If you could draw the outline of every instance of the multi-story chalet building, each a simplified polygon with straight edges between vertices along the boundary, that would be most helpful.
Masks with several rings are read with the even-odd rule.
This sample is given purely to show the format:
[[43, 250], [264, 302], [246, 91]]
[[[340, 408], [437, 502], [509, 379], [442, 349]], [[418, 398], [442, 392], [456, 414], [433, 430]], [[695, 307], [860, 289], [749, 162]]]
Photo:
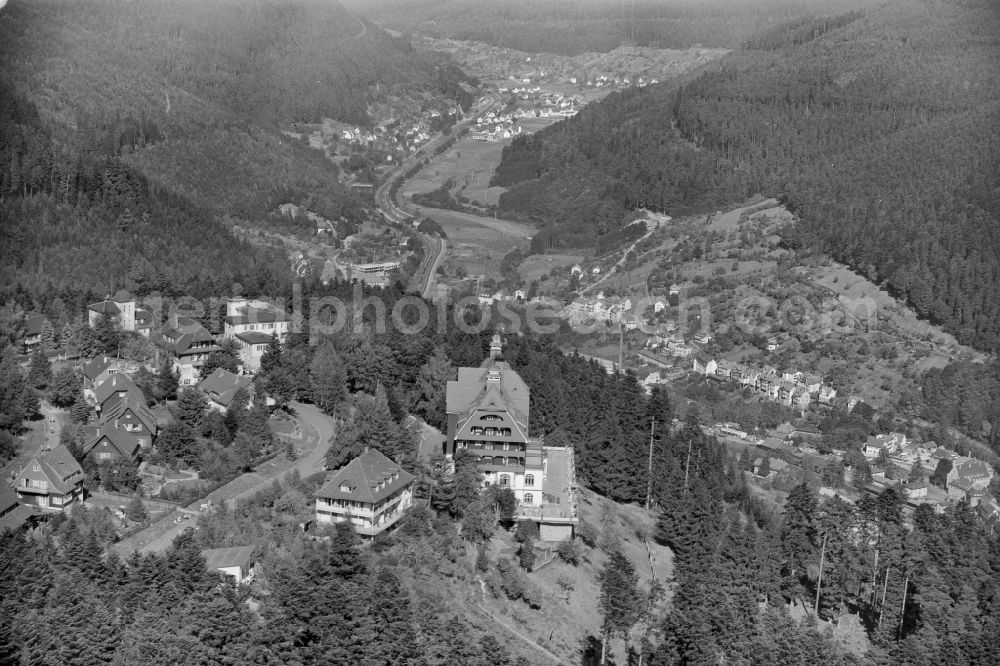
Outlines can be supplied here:
[[43, 508], [62, 510], [76, 501], [82, 501], [84, 492], [84, 472], [65, 445], [60, 445], [48, 452], [34, 457], [16, 473], [12, 486], [22, 502], [36, 505]]
[[236, 298], [227, 300], [227, 310], [224, 326], [224, 337], [236, 341], [240, 348], [240, 355], [244, 371], [254, 373], [260, 369], [260, 359], [274, 334], [281, 343], [285, 341], [289, 331], [290, 317], [284, 310], [265, 301]]
[[577, 519], [575, 465], [572, 447], [544, 447], [541, 440], [529, 437], [529, 389], [517, 373], [502, 359], [502, 343], [498, 334], [491, 341], [489, 358], [479, 368], [458, 368], [458, 380], [448, 382], [446, 400], [448, 421], [445, 454], [452, 459], [459, 451], [474, 457], [485, 484], [494, 484], [511, 489], [518, 501], [517, 517], [538, 522], [542, 540], [556, 541], [572, 538]]
[[391, 527], [412, 504], [412, 489], [415, 478], [377, 450], [369, 449], [336, 472], [316, 494], [316, 523], [334, 523], [350, 521], [359, 534], [372, 537]]
[[181, 386], [191, 386], [197, 383], [201, 367], [210, 354], [219, 349], [216, 338], [199, 323], [191, 318], [175, 314], [160, 330], [156, 337], [158, 342], [174, 355], [174, 371], [179, 374], [179, 382]]
[[93, 432], [85, 440], [82, 446], [82, 451], [85, 456], [89, 456], [98, 462], [108, 462], [123, 458], [133, 459], [138, 455], [140, 448], [139, 439], [123, 429], [116, 428], [110, 423], [106, 422], [93, 428]]
[[459, 368], [457, 381], [448, 381], [446, 398], [448, 422], [445, 455], [452, 458], [459, 450], [475, 457], [486, 484], [495, 484], [512, 489], [519, 502], [528, 505], [541, 504], [542, 458], [542, 441], [528, 438], [529, 389], [517, 373], [505, 362], [497, 359], [503, 350], [498, 335], [491, 344], [489, 358], [479, 368]]

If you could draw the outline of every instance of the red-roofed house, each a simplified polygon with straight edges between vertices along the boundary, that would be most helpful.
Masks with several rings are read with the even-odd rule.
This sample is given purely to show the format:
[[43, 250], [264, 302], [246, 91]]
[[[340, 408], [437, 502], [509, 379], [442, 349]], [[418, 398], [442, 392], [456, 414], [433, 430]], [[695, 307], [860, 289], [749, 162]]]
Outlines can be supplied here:
[[358, 533], [367, 536], [375, 536], [394, 524], [411, 505], [414, 477], [377, 450], [369, 449], [332, 475], [329, 480], [316, 494], [316, 522], [326, 524], [350, 521]]
[[61, 510], [78, 500], [82, 502], [84, 490], [84, 472], [65, 445], [60, 445], [45, 454], [31, 458], [26, 465], [19, 470], [12, 485], [22, 502], [52, 509]]

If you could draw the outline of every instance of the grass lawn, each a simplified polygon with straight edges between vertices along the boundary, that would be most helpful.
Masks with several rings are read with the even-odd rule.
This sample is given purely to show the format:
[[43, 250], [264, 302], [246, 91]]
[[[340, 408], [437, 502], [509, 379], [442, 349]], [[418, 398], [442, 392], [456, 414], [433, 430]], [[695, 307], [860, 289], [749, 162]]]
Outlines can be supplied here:
[[533, 255], [525, 259], [519, 267], [518, 272], [526, 282], [543, 278], [549, 274], [553, 268], [576, 265], [584, 260], [583, 255], [573, 254], [546, 254], [544, 255]]

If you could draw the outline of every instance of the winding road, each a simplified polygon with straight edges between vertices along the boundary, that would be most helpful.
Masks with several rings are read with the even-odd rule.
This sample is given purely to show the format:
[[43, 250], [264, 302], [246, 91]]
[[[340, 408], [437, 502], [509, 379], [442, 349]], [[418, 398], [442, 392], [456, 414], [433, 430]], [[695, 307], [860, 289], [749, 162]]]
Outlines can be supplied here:
[[[164, 553], [179, 533], [190, 528], [195, 528], [201, 515], [199, 508], [205, 502], [210, 501], [216, 506], [224, 506], [231, 511], [239, 499], [250, 496], [272, 485], [275, 480], [280, 480], [296, 469], [302, 478], [321, 471], [335, 429], [333, 420], [313, 405], [294, 402], [290, 404], [304, 430], [308, 429], [318, 438], [314, 449], [293, 465], [270, 476], [254, 471], [244, 474], [199, 500], [169, 513], [143, 530], [112, 546], [120, 557], [127, 558], [134, 550], [143, 553]], [[179, 523], [175, 521], [182, 516], [191, 516]]]

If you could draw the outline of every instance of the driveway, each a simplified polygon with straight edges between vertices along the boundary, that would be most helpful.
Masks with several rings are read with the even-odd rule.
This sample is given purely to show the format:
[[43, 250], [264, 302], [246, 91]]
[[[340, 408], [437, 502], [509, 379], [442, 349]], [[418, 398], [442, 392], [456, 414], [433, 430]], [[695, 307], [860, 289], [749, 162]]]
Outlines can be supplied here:
[[[266, 467], [274, 472], [267, 475], [254, 471], [244, 474], [208, 495], [214, 505], [232, 508], [238, 499], [250, 496], [271, 485], [275, 479], [282, 478], [296, 468], [302, 478], [323, 470], [321, 469], [334, 432], [334, 421], [315, 406], [295, 402], [290, 404], [304, 432], [318, 439], [312, 451], [292, 465], [282, 468]], [[206, 499], [202, 499], [168, 514], [144, 530], [113, 546], [121, 557], [126, 558], [135, 550], [145, 553], [161, 553], [166, 551], [178, 534], [186, 529], [196, 527], [200, 513], [196, 511]], [[181, 522], [175, 522], [183, 515], [191, 516]], [[257, 469], [265, 468], [266, 463]]]

